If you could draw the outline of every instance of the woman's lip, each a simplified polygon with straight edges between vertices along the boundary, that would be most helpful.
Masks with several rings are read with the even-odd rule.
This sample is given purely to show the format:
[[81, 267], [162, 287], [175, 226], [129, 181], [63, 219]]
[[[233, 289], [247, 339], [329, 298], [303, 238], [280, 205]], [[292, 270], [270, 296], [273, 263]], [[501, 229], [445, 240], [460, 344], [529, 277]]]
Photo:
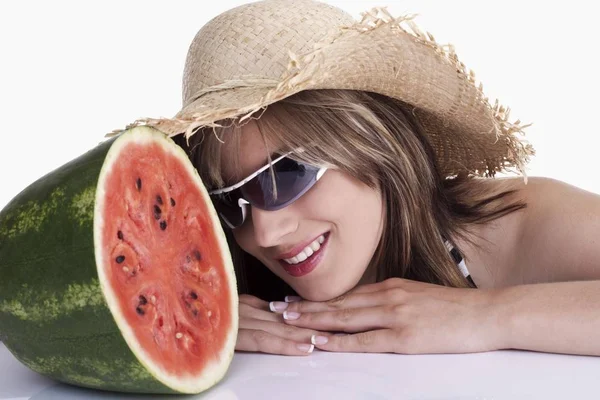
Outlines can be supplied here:
[[288, 259], [293, 257], [300, 253], [301, 251], [321, 236], [325, 235], [329, 232], [325, 232], [320, 234], [312, 239], [305, 242], [296, 246], [290, 251], [281, 254], [276, 257], [275, 258], [275, 259], [280, 260]]
[[289, 274], [295, 277], [299, 277], [307, 274], [314, 270], [319, 264], [322, 260], [325, 254], [326, 249], [328, 244], [329, 232], [325, 233], [325, 241], [321, 245], [321, 247], [308, 258], [304, 261], [297, 264], [289, 264], [283, 260], [278, 260], [283, 269]]

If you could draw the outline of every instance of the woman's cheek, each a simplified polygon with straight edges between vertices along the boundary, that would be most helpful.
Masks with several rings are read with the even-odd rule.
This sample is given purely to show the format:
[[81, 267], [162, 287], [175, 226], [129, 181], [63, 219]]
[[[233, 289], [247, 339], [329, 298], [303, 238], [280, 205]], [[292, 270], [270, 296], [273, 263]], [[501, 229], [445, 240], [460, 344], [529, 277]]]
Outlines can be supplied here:
[[251, 255], [256, 256], [256, 249], [257, 247], [254, 243], [252, 235], [252, 230], [249, 221], [245, 221], [243, 225], [233, 230], [233, 236], [236, 242], [240, 248]]

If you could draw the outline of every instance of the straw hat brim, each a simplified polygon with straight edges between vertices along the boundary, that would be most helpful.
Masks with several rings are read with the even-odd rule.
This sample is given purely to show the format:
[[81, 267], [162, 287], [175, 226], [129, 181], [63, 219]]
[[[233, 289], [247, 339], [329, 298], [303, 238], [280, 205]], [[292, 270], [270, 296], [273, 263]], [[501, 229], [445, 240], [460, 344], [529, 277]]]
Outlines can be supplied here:
[[370, 91], [396, 98], [416, 107], [415, 114], [430, 139], [443, 174], [452, 175], [464, 172], [481, 176], [492, 176], [499, 172], [513, 169], [525, 175], [525, 165], [534, 153], [532, 146], [516, 135], [522, 135], [525, 127], [520, 121], [508, 122], [509, 110], [495, 102], [493, 106], [483, 94], [483, 87], [475, 84], [475, 75], [460, 62], [451, 45], [438, 45], [431, 34], [422, 32], [413, 21], [413, 16], [392, 17], [385, 8], [376, 8], [363, 15], [362, 20], [341, 28], [338, 32], [319, 41], [310, 52], [298, 55], [291, 53], [287, 70], [277, 79], [243, 76], [204, 89], [188, 102], [174, 118], [140, 119], [127, 127], [143, 124], [153, 126], [170, 135], [184, 133], [189, 138], [199, 127], [214, 126], [215, 122], [227, 118], [248, 118], [270, 104], [304, 90], [319, 89], [346, 89]]

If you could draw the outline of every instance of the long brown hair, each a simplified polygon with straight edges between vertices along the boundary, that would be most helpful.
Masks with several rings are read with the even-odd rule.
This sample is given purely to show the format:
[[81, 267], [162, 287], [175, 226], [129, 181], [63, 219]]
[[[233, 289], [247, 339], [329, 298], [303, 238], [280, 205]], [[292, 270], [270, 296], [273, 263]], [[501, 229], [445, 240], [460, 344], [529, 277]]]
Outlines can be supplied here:
[[[450, 177], [442, 176], [431, 144], [413, 113], [413, 108], [403, 102], [372, 92], [330, 89], [303, 91], [268, 106], [256, 121], [266, 145], [275, 136], [283, 148], [279, 151], [289, 151], [302, 147], [307, 150], [293, 157], [308, 163], [330, 165], [350, 175], [372, 188], [380, 187], [386, 212], [382, 237], [371, 263], [377, 270], [377, 282], [392, 277], [399, 277], [454, 287], [473, 287], [460, 272], [444, 244], [447, 239], [460, 251], [453, 239], [460, 238], [468, 241], [469, 226], [488, 222], [525, 207], [524, 203], [516, 200], [508, 201], [514, 191], [507, 189], [491, 192], [481, 183], [487, 179], [475, 177], [466, 172]], [[199, 129], [188, 142], [181, 136], [174, 138], [187, 152], [207, 187], [218, 187], [223, 185], [220, 168], [220, 144], [225, 140], [238, 141], [242, 125], [234, 120], [220, 121], [221, 127]], [[283, 295], [293, 294], [293, 290], [250, 255], [242, 251], [226, 228], [226, 233], [234, 262], [240, 293], [250, 293], [266, 300], [281, 299]]]

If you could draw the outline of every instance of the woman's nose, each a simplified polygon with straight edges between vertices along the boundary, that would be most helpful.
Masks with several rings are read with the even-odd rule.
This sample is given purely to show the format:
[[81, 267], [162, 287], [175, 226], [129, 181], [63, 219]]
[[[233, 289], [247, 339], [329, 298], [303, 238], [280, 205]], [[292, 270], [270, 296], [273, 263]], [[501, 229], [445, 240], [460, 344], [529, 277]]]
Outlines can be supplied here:
[[274, 211], [268, 211], [262, 210], [256, 207], [251, 207], [252, 219], [253, 228], [256, 242], [259, 246], [264, 248], [271, 247], [281, 244], [282, 239], [288, 234], [294, 232], [297, 228], [297, 220], [292, 212], [290, 212], [289, 207]]

